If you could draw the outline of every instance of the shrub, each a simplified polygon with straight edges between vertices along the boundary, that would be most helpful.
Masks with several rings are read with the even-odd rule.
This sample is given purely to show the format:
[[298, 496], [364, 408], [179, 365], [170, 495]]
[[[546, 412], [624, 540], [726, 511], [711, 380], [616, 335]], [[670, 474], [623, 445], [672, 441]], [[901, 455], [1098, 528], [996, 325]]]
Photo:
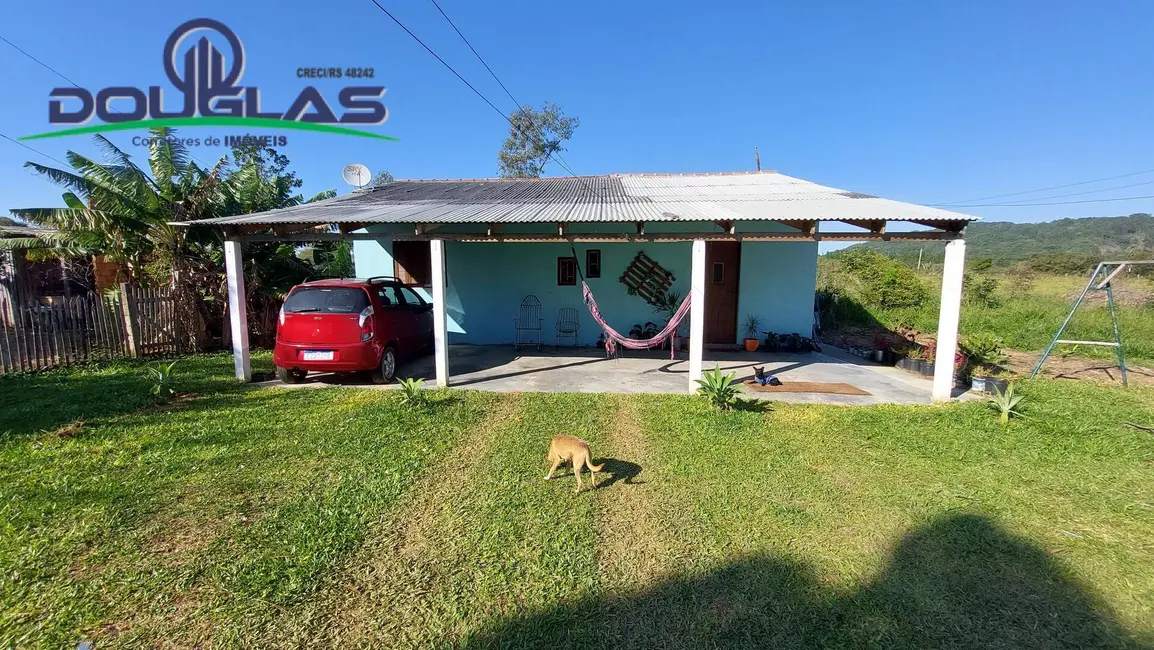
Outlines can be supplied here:
[[967, 264], [971, 271], [976, 272], [981, 272], [989, 270], [992, 266], [993, 262], [992, 258], [986, 257], [977, 257], [979, 258], [974, 258], [968, 261]]
[[850, 249], [838, 258], [845, 270], [855, 274], [862, 280], [866, 294], [864, 298], [869, 303], [882, 308], [900, 308], [920, 306], [928, 297], [928, 293], [920, 280], [910, 267], [897, 260], [870, 250], [856, 250]]
[[973, 276], [967, 273], [963, 277], [963, 296], [967, 303], [991, 308], [999, 306], [1000, 302], [995, 293], [998, 287], [998, 282], [995, 278], [982, 276]]
[[1003, 343], [1002, 338], [986, 333], [980, 333], [966, 337], [962, 342], [960, 347], [971, 363], [975, 365], [997, 365], [1003, 363], [1008, 359], [1002, 351]]
[[1075, 253], [1064, 253], [1052, 252], [1050, 253], [1039, 253], [1032, 256], [1027, 260], [1028, 267], [1037, 272], [1063, 274], [1083, 274], [1093, 270], [1099, 261], [1097, 257]]
[[697, 392], [705, 396], [710, 404], [722, 410], [730, 410], [737, 401], [737, 388], [734, 382], [736, 373], [723, 374], [719, 367], [715, 367], [712, 371], [705, 372], [702, 379], [696, 380], [699, 385]]
[[1023, 417], [1021, 413], [1016, 410], [1017, 405], [1024, 399], [1024, 396], [1014, 394], [1014, 385], [1011, 381], [1008, 385], [1004, 393], [997, 389], [995, 396], [990, 398], [988, 402], [993, 409], [999, 413], [999, 418], [1002, 426], [1007, 426], [1012, 416]]
[[423, 378], [409, 378], [399, 380], [400, 388], [402, 392], [402, 403], [411, 406], [421, 406], [424, 402], [425, 394], [422, 388]]
[[152, 382], [151, 390], [151, 394], [163, 400], [168, 400], [176, 393], [172, 386], [174, 379], [174, 368], [178, 361], [175, 360], [167, 364], [161, 362], [147, 367], [146, 370]]

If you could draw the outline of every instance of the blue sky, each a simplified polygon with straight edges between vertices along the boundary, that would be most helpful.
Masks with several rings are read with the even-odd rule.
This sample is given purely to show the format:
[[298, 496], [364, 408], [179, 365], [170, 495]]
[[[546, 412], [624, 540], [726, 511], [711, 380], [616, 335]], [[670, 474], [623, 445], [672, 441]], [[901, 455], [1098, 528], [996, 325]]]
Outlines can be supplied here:
[[[810, 2], [552, 2], [439, 0], [444, 8], [522, 103], [556, 102], [582, 121], [564, 156], [576, 173], [721, 171], [752, 169], [754, 145], [760, 148], [763, 167], [837, 187], [926, 204], [963, 200], [1154, 169], [1153, 2], [1145, 1]], [[367, 0], [244, 2], [155, 3], [129, 0], [114, 2], [11, 2], [0, 7], [0, 34], [85, 87], [167, 85], [160, 58], [164, 40], [177, 24], [195, 17], [213, 17], [234, 29], [248, 53], [243, 84], [261, 86], [266, 106], [285, 108], [306, 83], [295, 76], [300, 66], [373, 67], [387, 92], [390, 120], [377, 130], [401, 139], [397, 143], [288, 131], [287, 153], [311, 193], [331, 188], [348, 191], [339, 174], [344, 164], [355, 161], [402, 178], [492, 177], [507, 124]], [[0, 41], [4, 101], [0, 103], [0, 133], [13, 137], [47, 131], [47, 94], [63, 81]], [[379, 0], [503, 109], [512, 110], [511, 102], [426, 0]], [[0, 209], [60, 204], [60, 190], [20, 166], [29, 159], [52, 163], [6, 140], [0, 140]], [[1053, 218], [1154, 212], [1154, 199], [1020, 208], [978, 207], [961, 210], [991, 220], [1033, 221]], [[1154, 194], [1154, 172], [1108, 182], [1005, 199], [1024, 200], [1150, 181], [1148, 185], [1054, 200], [1079, 200]], [[59, 159], [68, 148], [96, 155], [88, 135], [27, 143]], [[313, 81], [331, 98], [348, 81]], [[212, 161], [224, 150], [201, 147], [193, 151], [198, 160]], [[123, 133], [110, 136], [131, 153], [144, 153]], [[185, 136], [228, 133], [219, 129], [188, 129]]]

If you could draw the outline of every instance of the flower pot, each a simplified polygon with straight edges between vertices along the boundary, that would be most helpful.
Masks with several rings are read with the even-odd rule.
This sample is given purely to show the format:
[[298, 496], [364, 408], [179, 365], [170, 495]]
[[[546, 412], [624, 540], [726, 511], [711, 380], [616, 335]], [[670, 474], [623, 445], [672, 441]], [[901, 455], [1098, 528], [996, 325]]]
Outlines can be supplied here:
[[1009, 381], [1005, 378], [985, 377], [985, 392], [989, 394], [1003, 393], [1004, 394], [1008, 386]]
[[886, 355], [887, 351], [878, 349], [873, 351], [871, 357], [873, 361], [880, 364], [884, 364], [886, 360]]
[[988, 377], [975, 375], [971, 377], [971, 389], [974, 391], [983, 393], [987, 391], [986, 384]]
[[744, 347], [747, 352], [756, 352], [759, 346], [760, 342], [759, 338], [745, 338], [743, 342], [744, 342]]
[[898, 359], [897, 366], [910, 372], [919, 373], [921, 372], [921, 366], [924, 360], [905, 357]]
[[934, 376], [936, 364], [932, 362], [923, 361], [921, 365], [920, 370], [922, 375], [928, 377], [932, 377]]

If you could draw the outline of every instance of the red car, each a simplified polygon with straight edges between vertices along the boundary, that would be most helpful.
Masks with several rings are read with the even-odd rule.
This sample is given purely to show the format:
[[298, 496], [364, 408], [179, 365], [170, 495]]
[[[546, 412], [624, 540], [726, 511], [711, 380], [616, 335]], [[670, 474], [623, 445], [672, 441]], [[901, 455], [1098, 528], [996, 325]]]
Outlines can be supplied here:
[[370, 371], [374, 383], [388, 383], [394, 378], [397, 362], [431, 347], [433, 340], [432, 305], [410, 287], [393, 277], [376, 277], [367, 279], [322, 280], [298, 285], [291, 290], [280, 312], [274, 351], [277, 378], [288, 383], [300, 383], [309, 372], [347, 372]]

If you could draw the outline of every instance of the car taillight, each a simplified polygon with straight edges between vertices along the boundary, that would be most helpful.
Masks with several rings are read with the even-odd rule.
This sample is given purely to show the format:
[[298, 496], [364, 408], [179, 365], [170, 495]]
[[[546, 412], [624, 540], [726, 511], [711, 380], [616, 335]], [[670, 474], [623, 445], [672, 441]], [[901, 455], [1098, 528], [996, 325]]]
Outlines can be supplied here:
[[367, 341], [373, 337], [373, 321], [372, 316], [374, 312], [372, 306], [368, 306], [360, 313], [358, 321], [361, 332], [361, 341]]
[[279, 311], [278, 322], [281, 327], [285, 324], [285, 313], [283, 305]]

